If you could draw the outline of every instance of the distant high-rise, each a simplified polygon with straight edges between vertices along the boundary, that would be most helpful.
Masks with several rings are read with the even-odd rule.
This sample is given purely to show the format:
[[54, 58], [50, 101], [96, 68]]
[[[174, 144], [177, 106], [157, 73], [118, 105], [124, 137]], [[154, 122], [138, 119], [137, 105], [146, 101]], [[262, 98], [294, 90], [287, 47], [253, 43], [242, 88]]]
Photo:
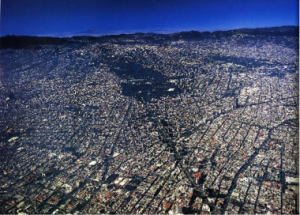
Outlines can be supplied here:
[[178, 205], [176, 205], [176, 213], [183, 213], [183, 209], [182, 206]]

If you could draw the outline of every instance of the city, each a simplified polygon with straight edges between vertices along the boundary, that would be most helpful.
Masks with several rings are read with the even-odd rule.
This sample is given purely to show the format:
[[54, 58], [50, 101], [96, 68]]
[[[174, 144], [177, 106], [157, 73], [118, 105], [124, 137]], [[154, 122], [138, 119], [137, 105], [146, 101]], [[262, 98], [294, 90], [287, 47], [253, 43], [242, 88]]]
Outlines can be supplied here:
[[106, 36], [101, 38], [75, 37], [62, 44], [46, 44], [18, 49], [1, 48], [0, 117], [0, 214], [62, 214], [66, 213], [79, 214], [180, 214], [184, 213], [219, 214], [268, 213], [291, 214], [298, 213], [299, 158], [298, 119], [299, 97], [298, 93], [299, 63], [298, 36], [257, 33], [250, 30], [206, 33], [188, 32], [169, 35], [145, 34]]

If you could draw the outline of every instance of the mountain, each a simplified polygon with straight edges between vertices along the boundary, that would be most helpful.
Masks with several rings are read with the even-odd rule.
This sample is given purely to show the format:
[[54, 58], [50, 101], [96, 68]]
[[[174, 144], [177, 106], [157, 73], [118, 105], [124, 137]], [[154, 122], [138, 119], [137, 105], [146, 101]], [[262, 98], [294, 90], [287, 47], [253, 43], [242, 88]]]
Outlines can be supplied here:
[[58, 45], [66, 43], [99, 41], [97, 42], [111, 42], [128, 43], [137, 42], [142, 40], [145, 42], [153, 42], [159, 44], [161, 44], [167, 41], [188, 40], [186, 41], [195, 40], [199, 40], [211, 38], [218, 38], [230, 36], [240, 34], [244, 34], [258, 36], [274, 36], [279, 37], [284, 36], [299, 37], [299, 26], [282, 26], [280, 27], [261, 28], [249, 29], [246, 28], [242, 29], [231, 30], [225, 31], [205, 32], [193, 31], [195, 30], [168, 34], [144, 33], [110, 35], [98, 36], [96, 37], [92, 35], [99, 34], [99, 32], [95, 30], [91, 30], [79, 32], [77, 36], [60, 38], [56, 37], [48, 37], [26, 36], [10, 36], [0, 37], [0, 48], [2, 49], [11, 48], [15, 49], [32, 48], [38, 48], [42, 45], [49, 44], [54, 45]]
[[41, 45], [50, 44], [55, 45], [59, 45], [70, 42], [67, 38], [46, 37], [28, 36], [21, 36], [7, 35], [9, 36], [1, 37], [0, 40], [0, 48], [2, 49], [11, 48], [15, 49], [32, 48], [37, 48]]

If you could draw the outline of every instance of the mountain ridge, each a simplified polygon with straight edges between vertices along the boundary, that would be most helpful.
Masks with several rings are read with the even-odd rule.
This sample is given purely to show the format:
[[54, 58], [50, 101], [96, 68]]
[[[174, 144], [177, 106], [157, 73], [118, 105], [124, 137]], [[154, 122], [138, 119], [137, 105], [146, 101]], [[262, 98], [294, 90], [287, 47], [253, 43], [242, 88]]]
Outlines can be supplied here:
[[111, 40], [126, 39], [134, 40], [139, 39], [162, 41], [173, 41], [182, 39], [185, 40], [199, 40], [207, 38], [211, 36], [215, 37], [223, 37], [244, 34], [258, 36], [286, 36], [299, 37], [299, 26], [280, 26], [278, 27], [254, 28], [245, 28], [222, 31], [195, 31], [195, 30], [164, 34], [160, 33], [151, 33], [138, 32], [131, 34], [106, 35], [98, 36], [87, 35], [83, 35], [68, 37], [61, 37], [39, 36], [25, 36], [8, 35], [0, 38], [0, 49], [4, 49], [11, 48], [15, 49], [32, 48], [40, 48], [41, 45], [58, 45], [66, 43], [99, 41], [97, 42], [107, 42]]

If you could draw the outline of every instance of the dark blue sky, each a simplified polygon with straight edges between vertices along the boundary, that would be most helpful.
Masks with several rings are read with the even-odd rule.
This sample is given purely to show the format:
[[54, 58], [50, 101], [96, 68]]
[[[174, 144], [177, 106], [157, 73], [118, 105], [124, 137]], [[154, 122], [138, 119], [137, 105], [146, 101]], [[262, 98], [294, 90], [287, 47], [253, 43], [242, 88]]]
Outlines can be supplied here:
[[192, 30], [206, 31], [243, 28], [266, 27], [288, 25], [299, 25], [298, 10], [298, 0], [0, 0], [1, 4], [1, 36], [10, 35], [48, 35], [53, 36], [72, 35], [73, 33], [82, 32], [89, 30], [94, 30], [94, 33], [106, 34], [119, 33], [147, 32], [170, 32]]

